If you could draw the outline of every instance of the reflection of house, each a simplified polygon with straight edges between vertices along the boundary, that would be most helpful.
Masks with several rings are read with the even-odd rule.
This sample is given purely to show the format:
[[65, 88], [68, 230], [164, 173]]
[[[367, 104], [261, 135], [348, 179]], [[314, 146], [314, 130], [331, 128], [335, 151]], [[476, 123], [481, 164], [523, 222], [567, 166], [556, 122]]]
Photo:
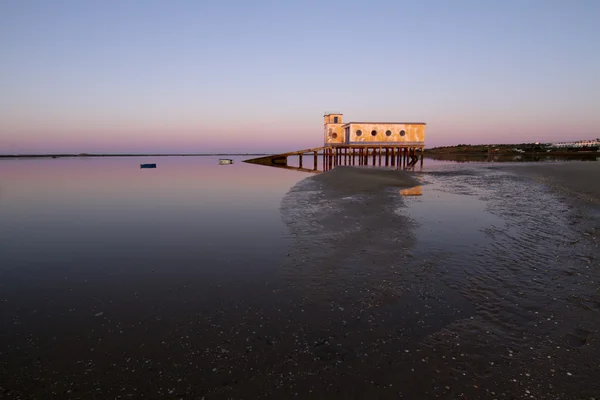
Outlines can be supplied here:
[[368, 145], [386, 147], [413, 147], [420, 148], [424, 147], [425, 123], [419, 122], [356, 122], [342, 123], [342, 114], [338, 113], [333, 113], [324, 115], [324, 141], [325, 145], [357, 146], [363, 146]]
[[400, 190], [400, 194], [404, 196], [418, 196], [422, 195], [422, 186], [416, 186], [414, 187], [403, 189]]

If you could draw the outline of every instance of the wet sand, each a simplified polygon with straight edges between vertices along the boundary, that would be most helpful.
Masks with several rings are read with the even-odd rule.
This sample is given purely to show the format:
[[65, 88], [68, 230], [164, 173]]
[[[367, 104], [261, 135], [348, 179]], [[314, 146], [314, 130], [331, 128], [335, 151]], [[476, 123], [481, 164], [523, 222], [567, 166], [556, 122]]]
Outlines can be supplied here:
[[[401, 199], [396, 189], [375, 188], [350, 195], [338, 184], [327, 186], [328, 174], [301, 182], [282, 201], [282, 214], [295, 239], [290, 258], [282, 268], [286, 288], [302, 296], [313, 308], [314, 321], [326, 320], [323, 347], [332, 363], [317, 373], [315, 392], [324, 397], [353, 398], [367, 397], [424, 399], [429, 398], [465, 399], [514, 398], [572, 399], [591, 398], [598, 395], [600, 303], [598, 260], [597, 221], [574, 197], [573, 191], [558, 197], [555, 184], [540, 183], [536, 171], [547, 178], [555, 166], [539, 165], [529, 170], [480, 166], [465, 166], [418, 175], [424, 184], [422, 197]], [[594, 181], [594, 165], [583, 167], [574, 164], [571, 171], [561, 170], [556, 179], [566, 179], [574, 192], [577, 188], [568, 174], [577, 175], [579, 185]], [[354, 184], [362, 188], [363, 176], [356, 175]], [[322, 363], [316, 347], [307, 346]]]
[[545, 163], [530, 163], [522, 165], [516, 165], [505, 169], [518, 173], [533, 177], [537, 180], [549, 186], [554, 190], [567, 193], [579, 199], [583, 199], [591, 203], [600, 204], [600, 162], [591, 161], [589, 162], [567, 162]]
[[338, 193], [343, 192], [351, 194], [370, 193], [381, 191], [388, 187], [401, 187], [406, 188], [416, 186], [421, 183], [407, 172], [393, 169], [365, 168], [359, 168], [348, 166], [339, 166], [334, 169], [323, 174], [318, 175], [313, 178], [314, 181], [322, 184], [323, 189], [329, 193], [336, 192]]
[[[163, 275], [163, 288], [155, 288], [144, 300], [156, 308], [142, 316], [128, 311], [130, 297], [114, 298], [115, 306], [105, 304], [104, 312], [74, 324], [49, 306], [39, 311], [47, 325], [36, 330], [34, 317], [23, 313], [15, 326], [7, 317], [0, 360], [0, 398], [163, 398], [208, 399], [275, 398], [514, 399], [593, 399], [600, 393], [600, 273], [598, 265], [597, 217], [577, 196], [579, 187], [592, 197], [598, 188], [588, 191], [584, 173], [594, 182], [594, 168], [574, 165], [569, 171], [552, 166], [465, 166], [417, 173], [346, 167], [301, 180], [281, 201], [281, 217], [289, 230], [290, 248], [269, 282], [204, 281], [190, 277], [181, 283]], [[400, 190], [418, 184], [423, 186], [422, 196], [402, 197]], [[555, 183], [566, 178], [569, 192], [557, 191], [557, 183], [547, 184], [550, 175]]]

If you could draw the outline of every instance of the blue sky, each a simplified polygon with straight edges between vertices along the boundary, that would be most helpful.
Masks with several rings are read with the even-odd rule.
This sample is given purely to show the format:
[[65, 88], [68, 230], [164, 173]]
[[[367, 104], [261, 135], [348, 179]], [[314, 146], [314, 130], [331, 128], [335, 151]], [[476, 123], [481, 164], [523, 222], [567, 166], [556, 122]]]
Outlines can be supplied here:
[[578, 139], [600, 137], [600, 1], [293, 1], [151, 1], [39, 1], [3, 0], [0, 7], [0, 153], [35, 153], [57, 151], [96, 152], [143, 152], [282, 151], [318, 146], [322, 141], [322, 112], [339, 109], [347, 120], [426, 121], [428, 146], [464, 143], [492, 143]]

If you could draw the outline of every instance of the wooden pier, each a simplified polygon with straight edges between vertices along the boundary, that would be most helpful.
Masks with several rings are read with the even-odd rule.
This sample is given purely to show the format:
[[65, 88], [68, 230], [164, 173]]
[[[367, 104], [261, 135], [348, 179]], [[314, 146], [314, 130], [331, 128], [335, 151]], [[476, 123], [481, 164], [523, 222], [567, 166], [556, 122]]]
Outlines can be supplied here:
[[[423, 146], [389, 145], [384, 146], [378, 145], [332, 145], [278, 154], [247, 160], [245, 162], [301, 171], [315, 173], [327, 171], [339, 165], [374, 166], [382, 166], [400, 169], [413, 168], [420, 160], [420, 165], [423, 165]], [[288, 157], [298, 156], [298, 167], [288, 166]], [[306, 165], [306, 155], [311, 160], [310, 164]], [[320, 157], [322, 161], [322, 169], [318, 169]]]

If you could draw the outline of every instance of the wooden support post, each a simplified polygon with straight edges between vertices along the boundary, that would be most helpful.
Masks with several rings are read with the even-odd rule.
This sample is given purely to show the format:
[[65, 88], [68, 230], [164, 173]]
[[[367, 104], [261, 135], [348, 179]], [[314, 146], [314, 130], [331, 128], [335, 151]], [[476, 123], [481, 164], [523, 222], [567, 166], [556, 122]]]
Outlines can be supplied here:
[[330, 151], [330, 163], [332, 167], [335, 165], [335, 148], [332, 147]]
[[424, 147], [421, 147], [420, 163], [420, 166], [423, 167], [424, 150]]
[[317, 151], [315, 151], [313, 152], [314, 156], [314, 168], [312, 169], [317, 170], [318, 166], [318, 158]]
[[330, 148], [329, 151], [329, 155], [328, 159], [329, 169], [332, 169], [333, 165], [333, 148]]
[[400, 147], [402, 148], [399, 148], [398, 161], [399, 165], [398, 163], [399, 168], [403, 168], [404, 166], [404, 160], [403, 162], [404, 154], [404, 147]]
[[332, 147], [330, 150], [330, 157], [329, 161], [330, 165], [330, 169], [334, 167], [334, 150]]

